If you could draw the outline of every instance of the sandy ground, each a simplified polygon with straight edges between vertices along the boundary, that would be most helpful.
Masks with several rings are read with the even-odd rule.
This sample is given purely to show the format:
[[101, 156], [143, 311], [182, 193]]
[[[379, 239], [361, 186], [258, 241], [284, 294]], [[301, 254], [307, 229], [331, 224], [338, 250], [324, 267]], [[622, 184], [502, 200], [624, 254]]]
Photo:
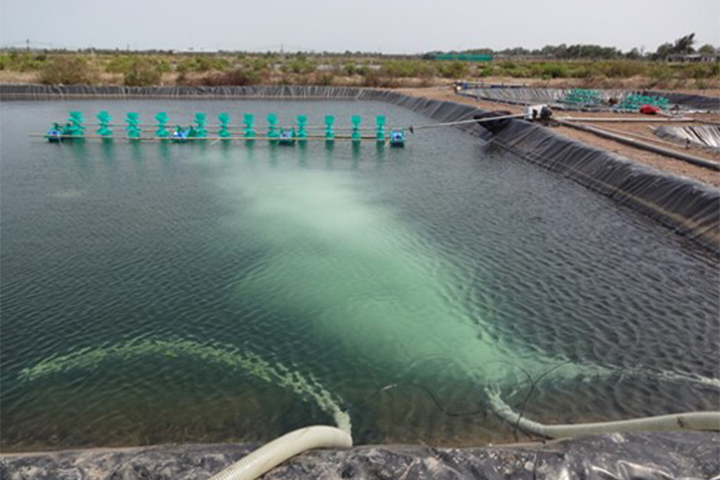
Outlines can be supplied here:
[[[553, 127], [556, 133], [614, 152], [629, 159], [649, 165], [659, 170], [700, 181], [720, 188], [720, 172], [690, 164], [677, 159], [639, 149], [583, 131], [579, 131], [568, 127]], [[720, 154], [705, 149], [693, 147], [686, 149], [656, 137], [650, 128], [661, 124], [629, 123], [595, 123], [591, 126], [612, 129], [614, 133], [623, 134], [632, 138], [665, 148], [720, 162]], [[431, 87], [426, 88], [398, 89], [399, 92], [408, 95], [450, 101], [472, 105], [485, 110], [503, 110], [521, 114], [525, 107], [487, 101], [480, 101], [464, 96], [456, 95], [452, 89], [447, 87]], [[588, 113], [584, 112], [555, 112], [555, 116], [560, 117], [568, 116], [581, 117], [626, 118], [631, 117], [648, 118], [642, 115], [620, 114], [609, 112]], [[700, 120], [720, 123], [720, 114], [697, 114], [692, 117]], [[698, 123], [683, 123], [680, 125], [703, 125]]]

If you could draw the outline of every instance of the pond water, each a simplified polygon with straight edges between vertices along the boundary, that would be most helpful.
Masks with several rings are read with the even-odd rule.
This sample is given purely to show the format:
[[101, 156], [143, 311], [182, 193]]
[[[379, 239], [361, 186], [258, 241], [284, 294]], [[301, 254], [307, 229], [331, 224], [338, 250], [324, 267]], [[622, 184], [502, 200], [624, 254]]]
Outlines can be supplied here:
[[337, 126], [349, 126], [351, 115], [360, 114], [371, 127], [377, 114], [386, 114], [391, 125], [420, 125], [433, 121], [393, 105], [373, 102], [247, 101], [114, 101], [2, 102], [1, 132], [0, 291], [2, 326], [0, 333], [2, 447], [4, 451], [177, 442], [263, 441], [307, 424], [337, 424], [351, 429], [356, 443], [402, 442], [461, 445], [512, 440], [513, 431], [489, 409], [488, 391], [499, 392], [512, 407], [521, 407], [533, 382], [540, 377], [524, 412], [529, 418], [548, 423], [616, 419], [684, 411], [717, 409], [720, 400], [718, 262], [661, 226], [579, 186], [451, 128], [419, 130], [403, 149], [378, 148], [370, 141], [357, 150], [339, 139], [332, 149], [312, 141], [305, 148], [211, 144], [176, 145], [85, 142], [52, 145], [26, 135], [45, 132], [53, 121], [64, 121], [70, 110], [83, 110], [88, 118], [107, 108], [120, 122], [127, 111], [139, 111], [147, 124], [159, 110], [187, 123], [197, 110], [213, 118], [225, 110], [236, 120], [244, 113], [256, 113], [261, 132], [268, 112], [279, 112], [282, 125], [305, 113], [316, 126], [326, 114], [337, 115]]

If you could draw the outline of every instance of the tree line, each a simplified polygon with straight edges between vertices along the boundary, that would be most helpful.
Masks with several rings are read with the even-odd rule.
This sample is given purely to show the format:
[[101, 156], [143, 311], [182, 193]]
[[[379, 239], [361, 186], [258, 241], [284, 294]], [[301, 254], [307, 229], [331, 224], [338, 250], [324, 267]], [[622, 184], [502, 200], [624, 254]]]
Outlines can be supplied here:
[[557, 45], [548, 45], [538, 49], [529, 49], [521, 47], [509, 48], [501, 50], [495, 50], [488, 48], [471, 49], [458, 52], [429, 52], [423, 56], [429, 59], [440, 53], [450, 53], [481, 54], [510, 57], [527, 57], [550, 58], [561, 60], [588, 59], [602, 59], [606, 60], [631, 59], [665, 60], [671, 54], [690, 54], [694, 53], [709, 54], [718, 54], [718, 48], [709, 44], [702, 45], [696, 51], [695, 47], [695, 33], [691, 33], [672, 42], [666, 42], [659, 46], [655, 52], [647, 52], [640, 48], [634, 48], [628, 51], [624, 52], [617, 48], [591, 44]]

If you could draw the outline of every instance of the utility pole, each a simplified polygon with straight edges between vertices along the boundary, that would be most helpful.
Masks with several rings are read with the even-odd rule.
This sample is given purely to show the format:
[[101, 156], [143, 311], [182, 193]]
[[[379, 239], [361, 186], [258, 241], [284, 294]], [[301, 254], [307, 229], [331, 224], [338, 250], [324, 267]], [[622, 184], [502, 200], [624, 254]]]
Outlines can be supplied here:
[[26, 51], [29, 52], [30, 50], [30, 40], [28, 39], [26, 39]]

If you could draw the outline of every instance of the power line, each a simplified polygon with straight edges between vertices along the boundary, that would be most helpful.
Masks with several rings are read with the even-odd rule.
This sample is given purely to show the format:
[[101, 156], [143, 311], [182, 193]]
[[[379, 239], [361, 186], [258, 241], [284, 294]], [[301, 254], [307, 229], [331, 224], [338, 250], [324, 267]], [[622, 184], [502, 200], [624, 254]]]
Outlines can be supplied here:
[[[38, 41], [34, 41], [29, 39], [19, 40], [21, 41], [8, 42], [1, 44], [0, 47], [4, 49], [24, 47], [29, 50], [31, 49], [35, 50], [40, 49], [56, 49], [77, 50], [81, 50], [81, 47]], [[94, 47], [86, 47], [90, 49]]]

